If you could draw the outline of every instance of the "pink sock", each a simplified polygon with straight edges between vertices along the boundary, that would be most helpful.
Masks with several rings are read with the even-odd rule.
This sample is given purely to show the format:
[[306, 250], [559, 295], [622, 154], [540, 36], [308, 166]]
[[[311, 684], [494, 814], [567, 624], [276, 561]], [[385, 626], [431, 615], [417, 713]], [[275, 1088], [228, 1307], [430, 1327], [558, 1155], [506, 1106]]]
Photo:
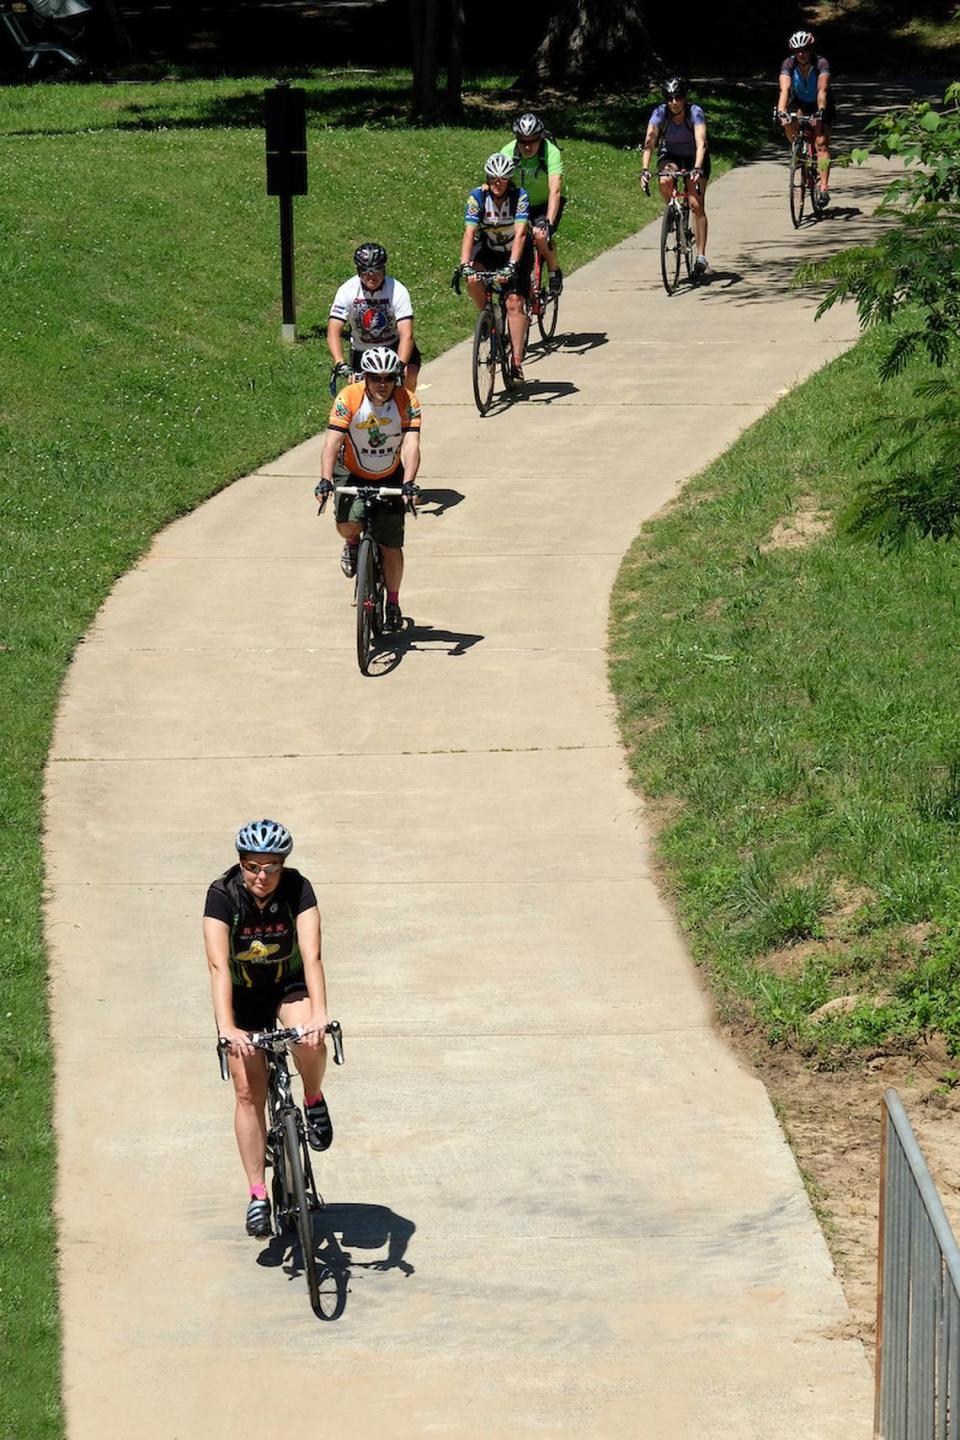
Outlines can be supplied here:
[[322, 1091], [317, 1093], [317, 1095], [308, 1097], [305, 1094], [304, 1101], [306, 1107], [310, 1107], [318, 1103], [323, 1098]]
[[250, 1187], [250, 1193], [251, 1199], [266, 1199], [267, 1193], [265, 1184], [259, 1184]]
[[387, 598], [389, 603], [396, 604], [398, 603], [398, 591], [387, 591]]

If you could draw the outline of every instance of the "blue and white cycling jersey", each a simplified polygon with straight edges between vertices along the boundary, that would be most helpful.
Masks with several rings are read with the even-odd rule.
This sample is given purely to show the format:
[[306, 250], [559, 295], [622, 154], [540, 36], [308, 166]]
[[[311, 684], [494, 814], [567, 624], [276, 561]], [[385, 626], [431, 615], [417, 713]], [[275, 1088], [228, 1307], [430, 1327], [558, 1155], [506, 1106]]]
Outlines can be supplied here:
[[815, 106], [817, 101], [818, 79], [821, 74], [830, 75], [830, 66], [828, 60], [822, 56], [813, 57], [807, 76], [803, 75], [794, 55], [786, 56], [781, 66], [780, 75], [790, 76], [792, 97], [798, 103], [805, 106]]
[[480, 186], [470, 192], [467, 199], [465, 211], [465, 226], [475, 226], [477, 230], [476, 241], [485, 248], [509, 254], [513, 244], [517, 225], [529, 225], [529, 200], [526, 190], [512, 185], [507, 188], [502, 198], [498, 200], [487, 186]]
[[687, 105], [683, 116], [677, 122], [669, 115], [666, 103], [661, 103], [651, 114], [649, 126], [658, 129], [658, 149], [663, 152], [694, 158], [696, 153], [696, 144], [694, 129], [695, 125], [706, 125], [705, 115], [701, 107], [695, 104]]

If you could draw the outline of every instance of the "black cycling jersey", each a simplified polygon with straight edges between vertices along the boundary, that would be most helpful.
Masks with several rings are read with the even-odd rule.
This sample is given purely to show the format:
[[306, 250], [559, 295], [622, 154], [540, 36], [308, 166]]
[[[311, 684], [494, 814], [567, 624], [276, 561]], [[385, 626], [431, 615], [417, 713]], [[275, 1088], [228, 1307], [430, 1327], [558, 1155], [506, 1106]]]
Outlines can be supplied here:
[[296, 920], [298, 915], [317, 904], [312, 884], [296, 870], [284, 868], [278, 885], [262, 910], [244, 884], [238, 862], [211, 884], [207, 893], [203, 916], [221, 920], [229, 926], [229, 959], [233, 987], [244, 988], [270, 986], [303, 973], [303, 962], [297, 938]]

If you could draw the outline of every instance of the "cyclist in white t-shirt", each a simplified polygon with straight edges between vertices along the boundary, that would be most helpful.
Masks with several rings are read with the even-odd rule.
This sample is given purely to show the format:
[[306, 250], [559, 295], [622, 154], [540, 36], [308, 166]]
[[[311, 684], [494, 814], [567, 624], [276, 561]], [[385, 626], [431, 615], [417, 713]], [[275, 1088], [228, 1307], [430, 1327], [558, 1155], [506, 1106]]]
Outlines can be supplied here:
[[[327, 330], [327, 342], [334, 364], [334, 375], [349, 378], [350, 372], [359, 372], [362, 354], [367, 349], [384, 346], [395, 351], [405, 366], [403, 384], [411, 393], [415, 392], [422, 358], [414, 339], [412, 306], [408, 289], [397, 280], [386, 275], [387, 253], [383, 246], [375, 242], [364, 242], [353, 254], [358, 275], [339, 287], [331, 307]], [[351, 351], [348, 359], [344, 358], [343, 333], [345, 324], [349, 326]]]

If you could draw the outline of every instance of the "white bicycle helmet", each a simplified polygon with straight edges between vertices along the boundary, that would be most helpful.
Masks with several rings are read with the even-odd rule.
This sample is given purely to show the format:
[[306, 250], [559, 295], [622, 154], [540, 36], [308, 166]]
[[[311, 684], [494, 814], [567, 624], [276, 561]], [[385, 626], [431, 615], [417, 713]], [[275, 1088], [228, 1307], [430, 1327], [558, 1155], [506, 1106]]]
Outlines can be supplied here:
[[250, 822], [242, 827], [236, 836], [236, 848], [239, 853], [288, 855], [293, 847], [293, 837], [281, 823], [268, 819]]
[[543, 122], [537, 115], [531, 112], [525, 112], [515, 119], [512, 126], [513, 133], [519, 140], [530, 140], [539, 138], [545, 134], [545, 128]]
[[815, 37], [811, 32], [803, 30], [798, 30], [791, 35], [788, 42], [788, 47], [791, 52], [797, 51], [803, 49], [813, 49], [815, 42]]
[[509, 156], [497, 151], [487, 159], [485, 166], [485, 173], [488, 179], [505, 178], [512, 176], [515, 167], [513, 159]]
[[361, 370], [364, 374], [382, 378], [387, 377], [394, 380], [399, 380], [403, 370], [403, 363], [397, 353], [387, 347], [370, 347], [363, 351], [361, 359]]

